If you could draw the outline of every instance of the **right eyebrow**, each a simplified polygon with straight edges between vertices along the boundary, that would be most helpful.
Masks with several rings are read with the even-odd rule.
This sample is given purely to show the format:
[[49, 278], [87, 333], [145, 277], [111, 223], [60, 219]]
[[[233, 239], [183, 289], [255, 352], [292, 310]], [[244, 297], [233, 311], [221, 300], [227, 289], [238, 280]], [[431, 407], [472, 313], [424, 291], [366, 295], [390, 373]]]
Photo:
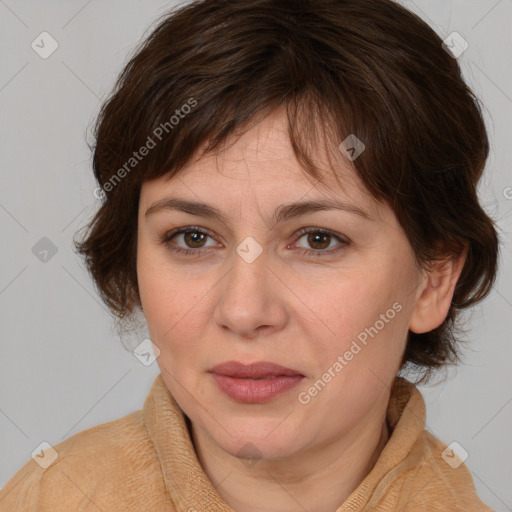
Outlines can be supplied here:
[[[344, 211], [361, 216], [367, 220], [373, 221], [377, 220], [366, 211], [354, 205], [343, 202], [326, 199], [285, 204], [280, 206], [276, 209], [272, 218], [271, 227], [291, 218], [302, 216], [308, 213], [335, 209]], [[226, 225], [230, 225], [228, 218], [220, 209], [208, 204], [176, 198], [165, 198], [150, 206], [145, 213], [145, 218], [159, 211], [172, 210], [176, 210], [198, 216], [218, 219]]]

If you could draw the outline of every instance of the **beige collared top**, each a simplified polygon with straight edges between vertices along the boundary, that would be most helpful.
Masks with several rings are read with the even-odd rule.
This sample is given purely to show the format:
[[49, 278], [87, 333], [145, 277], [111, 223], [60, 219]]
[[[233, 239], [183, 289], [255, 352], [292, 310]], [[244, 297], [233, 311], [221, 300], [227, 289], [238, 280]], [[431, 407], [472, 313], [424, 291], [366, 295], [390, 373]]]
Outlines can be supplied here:
[[[185, 417], [159, 374], [153, 384], [142, 409], [116, 420], [87, 429], [54, 446], [59, 456], [46, 470], [31, 459], [17, 472], [0, 492], [0, 512], [234, 512], [216, 491], [200, 464], [191, 440]], [[478, 498], [470, 472], [464, 464], [447, 463], [441, 454], [448, 447], [425, 429], [426, 408], [424, 400], [418, 389], [407, 380], [397, 377], [388, 406], [387, 419], [391, 435], [372, 470], [336, 512], [445, 512], [449, 511], [472, 512], [493, 512]]]

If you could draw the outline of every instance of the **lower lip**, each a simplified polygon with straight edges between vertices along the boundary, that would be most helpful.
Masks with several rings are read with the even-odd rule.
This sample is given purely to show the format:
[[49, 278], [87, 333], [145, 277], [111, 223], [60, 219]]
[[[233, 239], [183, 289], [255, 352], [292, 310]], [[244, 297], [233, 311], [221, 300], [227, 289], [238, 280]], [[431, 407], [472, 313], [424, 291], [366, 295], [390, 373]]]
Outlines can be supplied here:
[[303, 379], [303, 375], [284, 376], [280, 376], [258, 379], [251, 379], [237, 378], [216, 374], [212, 374], [220, 390], [233, 399], [240, 402], [247, 403], [261, 403], [266, 402], [279, 395], [293, 388]]

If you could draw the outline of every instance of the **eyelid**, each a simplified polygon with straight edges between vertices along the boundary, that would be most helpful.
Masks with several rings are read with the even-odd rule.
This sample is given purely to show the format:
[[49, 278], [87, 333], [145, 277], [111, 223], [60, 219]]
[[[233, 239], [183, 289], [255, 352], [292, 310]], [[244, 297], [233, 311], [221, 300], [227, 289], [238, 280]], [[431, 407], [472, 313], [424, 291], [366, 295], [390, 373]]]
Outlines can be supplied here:
[[[216, 238], [211, 231], [205, 228], [198, 226], [185, 226], [183, 227], [174, 229], [164, 234], [161, 241], [164, 242], [168, 242], [177, 235], [189, 232], [196, 232], [203, 233], [216, 241], [217, 236]], [[195, 249], [196, 253], [199, 249]]]
[[[349, 238], [342, 234], [336, 232], [329, 229], [316, 226], [311, 226], [302, 228], [295, 232], [293, 236], [298, 237], [311, 232], [319, 232], [330, 235], [339, 239], [347, 243], [351, 242]], [[164, 238], [170, 238], [175, 235], [185, 232], [197, 230], [199, 232], [203, 232], [209, 236], [215, 239], [217, 235], [214, 235], [209, 229], [198, 226], [193, 225], [189, 226], [185, 226], [180, 228], [176, 228], [165, 233]]]
[[[291, 245], [293, 245], [306, 234], [313, 233], [318, 233], [325, 234], [334, 238], [340, 243], [338, 247], [324, 250], [320, 249], [308, 249], [300, 247], [297, 249], [301, 252], [310, 255], [314, 254], [320, 256], [334, 254], [343, 247], [351, 244], [351, 240], [344, 235], [333, 231], [329, 229], [315, 226], [311, 226], [302, 228], [295, 232], [293, 236], [295, 240]], [[180, 252], [199, 255], [208, 251], [213, 247], [199, 248], [170, 247], [170, 240], [177, 235], [189, 232], [196, 232], [203, 233], [216, 241], [216, 238], [209, 229], [198, 226], [185, 226], [167, 232], [162, 238], [161, 242], [165, 244], [169, 249], [176, 252]], [[288, 244], [287, 248], [291, 247]]]
[[203, 233], [207, 234], [213, 238], [214, 238], [218, 235], [213, 236], [213, 232], [206, 228], [194, 225], [189, 225], [191, 226], [185, 226], [173, 229], [166, 232], [164, 236], [169, 237], [174, 236], [172, 235], [180, 234], [184, 232], [193, 231], [203, 232]]
[[335, 232], [329, 229], [320, 227], [310, 226], [311, 227], [302, 228], [293, 235], [296, 237], [301, 238], [304, 234], [315, 233], [317, 232], [328, 235], [339, 240], [341, 242], [349, 244], [351, 242], [348, 237], [340, 233]]

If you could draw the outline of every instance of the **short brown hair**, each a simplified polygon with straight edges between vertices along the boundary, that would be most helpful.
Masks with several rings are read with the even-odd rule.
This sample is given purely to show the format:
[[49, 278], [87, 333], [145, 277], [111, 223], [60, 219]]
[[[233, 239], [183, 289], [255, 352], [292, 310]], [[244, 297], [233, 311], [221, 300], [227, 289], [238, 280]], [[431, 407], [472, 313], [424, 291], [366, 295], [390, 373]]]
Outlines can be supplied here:
[[[138, 47], [122, 71], [110, 97], [104, 102], [94, 128], [93, 170], [104, 197], [81, 242], [75, 242], [103, 300], [118, 319], [128, 317], [140, 303], [136, 270], [137, 215], [141, 183], [166, 174], [173, 177], [201, 147], [204, 155], [218, 148], [230, 135], [244, 131], [251, 122], [282, 106], [286, 107], [292, 147], [306, 173], [321, 181], [321, 175], [305, 148], [314, 148], [318, 129], [335, 148], [352, 133], [365, 143], [366, 149], [353, 163], [356, 172], [373, 197], [391, 206], [413, 249], [418, 263], [424, 267], [444, 254], [458, 254], [466, 244], [469, 251], [446, 319], [440, 327], [423, 334], [410, 333], [401, 368], [421, 368], [427, 381], [433, 370], [460, 360], [456, 336], [458, 312], [482, 300], [489, 292], [497, 275], [498, 237], [494, 224], [479, 204], [476, 189], [488, 156], [489, 144], [479, 101], [463, 80], [458, 61], [442, 47], [442, 40], [424, 21], [392, 0], [199, 0], [168, 12]], [[140, 159], [133, 156], [141, 147], [151, 148]]]

